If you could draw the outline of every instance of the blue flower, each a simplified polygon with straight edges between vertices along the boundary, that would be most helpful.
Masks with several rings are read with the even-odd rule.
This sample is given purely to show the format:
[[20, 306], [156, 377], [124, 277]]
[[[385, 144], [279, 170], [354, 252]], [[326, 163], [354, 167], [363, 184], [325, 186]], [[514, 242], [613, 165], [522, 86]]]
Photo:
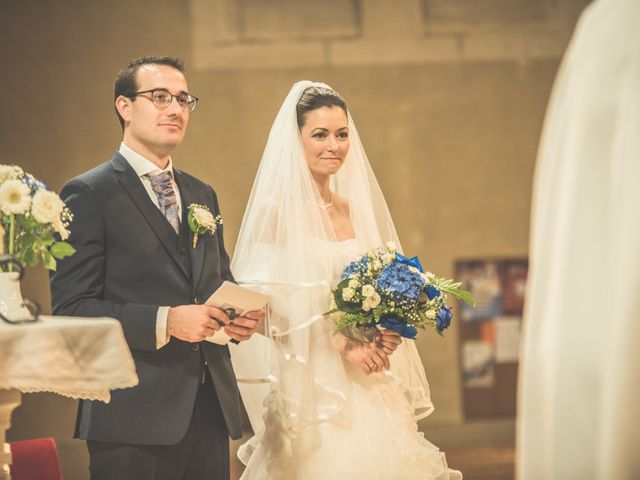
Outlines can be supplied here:
[[436, 317], [436, 326], [439, 331], [442, 331], [449, 327], [453, 316], [451, 312], [451, 307], [443, 306], [437, 314]]
[[369, 260], [367, 256], [362, 256], [359, 260], [351, 262], [345, 269], [342, 276], [342, 280], [352, 277], [357, 276], [362, 276], [366, 274]]
[[42, 182], [31, 175], [30, 174], [26, 174], [23, 180], [26, 185], [30, 188], [31, 192], [31, 194], [34, 194], [38, 189], [48, 190], [47, 186]]
[[435, 287], [432, 285], [428, 285], [424, 290], [429, 300], [433, 300], [435, 298], [440, 296], [441, 294], [440, 290]]
[[404, 338], [415, 339], [417, 332], [416, 328], [407, 324], [393, 315], [385, 314], [380, 319], [379, 325], [385, 328], [390, 329], [395, 331]]
[[396, 293], [413, 300], [417, 300], [424, 286], [424, 281], [419, 273], [410, 271], [406, 264], [395, 262], [386, 266], [381, 272], [376, 282], [376, 286], [380, 289], [392, 294]]

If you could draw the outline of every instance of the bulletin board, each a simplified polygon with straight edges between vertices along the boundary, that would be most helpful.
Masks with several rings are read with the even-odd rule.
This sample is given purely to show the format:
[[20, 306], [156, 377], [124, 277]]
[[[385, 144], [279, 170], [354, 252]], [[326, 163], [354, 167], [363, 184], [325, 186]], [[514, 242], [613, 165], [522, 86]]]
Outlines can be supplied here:
[[465, 418], [470, 419], [514, 416], [516, 411], [516, 397], [520, 339], [528, 266], [527, 258], [511, 258], [507, 259], [484, 258], [480, 259], [461, 260], [456, 262], [456, 279], [463, 282], [463, 287], [473, 294], [477, 303], [474, 309], [461, 302], [458, 305], [458, 317], [463, 396]]

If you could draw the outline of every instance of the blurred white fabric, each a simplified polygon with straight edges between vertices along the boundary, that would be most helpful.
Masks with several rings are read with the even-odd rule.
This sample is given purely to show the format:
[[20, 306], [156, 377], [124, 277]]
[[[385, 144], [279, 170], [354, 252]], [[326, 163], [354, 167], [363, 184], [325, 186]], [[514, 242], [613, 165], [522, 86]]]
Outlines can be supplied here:
[[517, 444], [517, 473], [520, 480], [587, 479], [640, 479], [640, 418], [635, 407], [640, 397], [640, 33], [640, 3], [636, 0], [597, 0], [584, 10], [556, 80], [543, 131], [535, 177], [531, 238], [531, 266], [524, 326], [523, 355], [520, 372]]

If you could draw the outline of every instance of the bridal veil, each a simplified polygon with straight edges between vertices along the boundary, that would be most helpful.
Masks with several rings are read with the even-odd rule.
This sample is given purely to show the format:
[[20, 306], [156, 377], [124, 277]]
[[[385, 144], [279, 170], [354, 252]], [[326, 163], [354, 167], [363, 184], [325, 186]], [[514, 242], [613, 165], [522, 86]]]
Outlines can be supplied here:
[[[304, 432], [307, 427], [330, 420], [339, 412], [346, 399], [348, 382], [342, 357], [332, 345], [333, 325], [323, 314], [329, 310], [329, 288], [336, 275], [335, 260], [322, 252], [339, 243], [307, 165], [296, 118], [296, 105], [304, 90], [311, 86], [331, 87], [302, 80], [293, 85], [273, 123], [244, 216], [231, 267], [237, 282], [272, 296], [264, 334], [232, 347], [232, 357], [242, 395], [254, 432], [259, 435], [264, 429], [264, 402], [277, 402], [282, 415], [268, 421], [284, 423], [283, 429], [298, 438], [297, 445], [304, 445]], [[388, 208], [363, 148], [353, 121], [348, 115], [350, 148], [343, 166], [332, 178], [332, 191], [348, 201], [359, 250], [363, 253], [368, 249], [393, 240], [400, 247]], [[433, 411], [424, 370], [413, 341], [405, 340], [391, 358], [391, 369], [386, 375], [404, 391], [418, 419]]]

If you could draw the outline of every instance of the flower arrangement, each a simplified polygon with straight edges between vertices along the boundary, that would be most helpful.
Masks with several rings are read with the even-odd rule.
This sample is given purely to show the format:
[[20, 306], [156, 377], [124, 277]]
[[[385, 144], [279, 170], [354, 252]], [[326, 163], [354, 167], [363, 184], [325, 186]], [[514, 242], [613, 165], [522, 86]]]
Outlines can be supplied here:
[[386, 246], [373, 249], [346, 267], [341, 280], [332, 290], [332, 308], [329, 314], [335, 314], [337, 331], [348, 331], [351, 336], [368, 338], [367, 334], [373, 331], [376, 326], [395, 330], [403, 337], [412, 339], [416, 337], [418, 328], [432, 327], [440, 335], [449, 327], [453, 316], [450, 307], [446, 305], [446, 295], [451, 294], [472, 306], [476, 303], [469, 292], [460, 289], [461, 283], [435, 276], [432, 272], [425, 272], [417, 257], [408, 258], [398, 253], [394, 242], [389, 242]]
[[[72, 255], [76, 251], [66, 240], [69, 235], [68, 227], [72, 219], [72, 214], [57, 194], [48, 190], [44, 184], [18, 166], [0, 164], [0, 226], [4, 233], [1, 245], [4, 252], [15, 257], [19, 263], [25, 267], [33, 267], [41, 261], [46, 269], [55, 270], [57, 260]], [[9, 265], [4, 268], [11, 272], [13, 268]], [[61, 240], [57, 241], [56, 234]]]
[[213, 216], [213, 215], [207, 206], [196, 204], [190, 204], [188, 208], [188, 224], [191, 230], [194, 234], [193, 239], [193, 248], [196, 248], [199, 235], [209, 232], [212, 236], [216, 233], [218, 226], [222, 224], [223, 222], [221, 215]]

